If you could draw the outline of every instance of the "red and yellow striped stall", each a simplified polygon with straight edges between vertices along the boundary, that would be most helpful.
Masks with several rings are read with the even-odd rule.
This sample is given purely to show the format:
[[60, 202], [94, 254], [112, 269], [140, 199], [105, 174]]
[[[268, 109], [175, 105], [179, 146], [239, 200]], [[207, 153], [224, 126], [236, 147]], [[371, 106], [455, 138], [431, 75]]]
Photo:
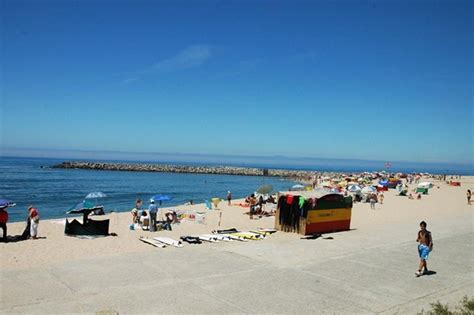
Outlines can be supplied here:
[[[325, 190], [317, 190], [315, 191], [295, 192], [291, 191], [287, 192], [280, 192], [278, 196], [278, 204], [275, 223], [275, 228], [282, 231], [295, 232], [305, 235], [310, 235], [318, 233], [324, 233], [350, 230], [352, 206], [352, 197], [344, 197], [343, 195]], [[287, 202], [291, 198], [291, 203]]]

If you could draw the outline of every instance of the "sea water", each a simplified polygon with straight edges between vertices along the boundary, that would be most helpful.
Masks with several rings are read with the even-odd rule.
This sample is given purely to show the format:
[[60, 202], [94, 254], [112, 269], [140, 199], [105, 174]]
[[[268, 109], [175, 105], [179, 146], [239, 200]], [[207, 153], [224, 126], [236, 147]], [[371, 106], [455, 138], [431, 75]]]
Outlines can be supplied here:
[[[145, 207], [151, 197], [157, 194], [169, 195], [173, 200], [163, 203], [163, 206], [179, 206], [191, 200], [195, 203], [202, 203], [214, 197], [225, 198], [228, 190], [232, 191], [233, 199], [242, 198], [252, 193], [259, 187], [265, 184], [273, 185], [275, 191], [287, 190], [296, 183], [279, 178], [256, 176], [247, 176], [142, 172], [131, 172], [92, 170], [54, 169], [50, 167], [64, 161], [64, 159], [22, 158], [0, 157], [0, 197], [17, 203], [16, 207], [9, 208], [10, 222], [25, 220], [28, 205], [32, 205], [38, 208], [43, 219], [65, 217], [65, 212], [74, 205], [82, 201], [88, 193], [99, 191], [105, 193], [108, 197], [97, 200], [97, 203], [105, 206], [106, 211], [128, 211], [132, 209], [137, 198], [144, 200]], [[302, 169], [318, 171], [346, 172], [379, 171], [383, 169], [383, 163], [375, 161], [315, 159], [296, 162], [291, 160], [276, 158], [264, 164], [257, 161], [250, 163], [230, 161], [223, 165], [265, 168], [292, 169]], [[394, 164], [393, 168], [387, 171], [409, 173], [416, 172], [427, 172], [435, 174], [451, 174], [474, 175], [472, 164], [466, 165], [435, 163], [416, 163], [400, 162]], [[205, 165], [222, 165], [215, 163], [190, 163], [168, 161], [160, 163], [170, 164]]]
[[26, 220], [28, 206], [32, 205], [38, 208], [42, 219], [67, 217], [65, 212], [74, 205], [82, 201], [88, 193], [99, 191], [105, 193], [107, 197], [98, 199], [97, 203], [105, 206], [106, 212], [115, 211], [119, 212], [130, 211], [134, 206], [135, 201], [138, 197], [144, 201], [144, 205], [148, 206], [148, 201], [153, 195], [162, 194], [172, 197], [171, 201], [163, 202], [162, 206], [179, 206], [191, 200], [195, 203], [202, 203], [214, 197], [225, 199], [227, 191], [231, 191], [234, 199], [244, 197], [252, 193], [259, 187], [265, 184], [273, 185], [275, 191], [286, 190], [296, 183], [278, 178], [255, 176], [246, 176], [195, 174], [161, 173], [157, 172], [133, 172], [65, 169], [55, 169], [49, 167], [62, 161], [57, 159], [21, 158], [1, 157], [0, 162], [0, 197], [16, 202], [17, 206], [9, 208], [9, 221], [13, 222]]

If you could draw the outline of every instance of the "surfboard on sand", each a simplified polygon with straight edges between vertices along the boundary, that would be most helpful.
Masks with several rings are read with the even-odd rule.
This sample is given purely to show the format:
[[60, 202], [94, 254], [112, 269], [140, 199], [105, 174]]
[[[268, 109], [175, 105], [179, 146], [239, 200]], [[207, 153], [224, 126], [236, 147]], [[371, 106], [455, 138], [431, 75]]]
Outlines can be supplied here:
[[190, 244], [200, 244], [203, 242], [198, 238], [200, 237], [194, 236], [181, 236], [180, 238], [181, 240], [186, 242]]
[[143, 242], [151, 245], [155, 247], [164, 248], [166, 247], [166, 244], [161, 243], [151, 239], [142, 237], [139, 237], [139, 240]]
[[211, 232], [214, 234], [227, 234], [240, 232], [235, 228], [229, 228], [231, 229], [219, 230], [215, 230]]
[[261, 232], [265, 232], [271, 234], [275, 233], [278, 231], [274, 228], [258, 228], [257, 231]]
[[184, 247], [183, 246], [181, 241], [178, 241], [171, 238], [165, 237], [156, 237], [152, 238], [156, 241], [157, 241], [166, 245], [172, 246], [180, 248]]
[[241, 232], [237, 233], [233, 233], [229, 235], [231, 235], [239, 237], [244, 237], [242, 238], [253, 240], [257, 240], [264, 239], [265, 237], [264, 235], [256, 233], [250, 232]]
[[[201, 238], [207, 238], [208, 238], [215, 241], [231, 241], [231, 239], [228, 235], [220, 234], [206, 234], [198, 236]], [[207, 239], [203, 239], [205, 240]]]
[[252, 230], [249, 232], [259, 234], [265, 236], [265, 237], [272, 234], [276, 232], [277, 231], [270, 231], [258, 229], [259, 230]]
[[243, 237], [230, 234], [219, 234], [220, 236], [228, 238], [230, 240], [235, 241], [233, 240], [245, 242], [248, 241], [247, 239]]
[[213, 242], [215, 242], [213, 243], [218, 242], [218, 238], [214, 235], [204, 234], [206, 235], [200, 235], [198, 236], [201, 241]]
[[214, 234], [213, 236], [219, 241], [230, 241], [232, 240], [228, 235], [222, 234]]

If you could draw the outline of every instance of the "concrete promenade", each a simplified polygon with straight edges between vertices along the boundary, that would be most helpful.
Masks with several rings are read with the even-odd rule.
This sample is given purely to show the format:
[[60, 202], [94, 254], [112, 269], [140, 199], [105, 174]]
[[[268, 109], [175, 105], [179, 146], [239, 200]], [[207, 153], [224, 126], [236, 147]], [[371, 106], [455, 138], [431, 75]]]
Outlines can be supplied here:
[[[418, 262], [415, 240], [418, 223], [394, 222], [369, 229], [358, 228], [351, 231], [330, 234], [334, 239], [301, 240], [298, 236], [290, 237], [284, 233], [278, 233], [266, 240], [244, 243], [236, 242], [198, 245], [188, 245], [181, 249], [174, 248], [158, 249], [151, 247], [146, 252], [70, 261], [38, 268], [33, 264], [26, 270], [0, 270], [1, 284], [0, 313], [38, 313], [117, 312], [121, 314], [132, 313], [260, 313], [311, 314], [318, 313], [375, 314], [415, 314], [423, 308], [428, 309], [431, 302], [456, 303], [465, 295], [474, 296], [474, 257], [473, 216], [464, 214], [430, 221], [428, 227], [433, 233], [435, 246], [429, 261], [429, 268], [437, 273], [419, 278], [414, 277]], [[70, 247], [64, 254], [75, 250]]]

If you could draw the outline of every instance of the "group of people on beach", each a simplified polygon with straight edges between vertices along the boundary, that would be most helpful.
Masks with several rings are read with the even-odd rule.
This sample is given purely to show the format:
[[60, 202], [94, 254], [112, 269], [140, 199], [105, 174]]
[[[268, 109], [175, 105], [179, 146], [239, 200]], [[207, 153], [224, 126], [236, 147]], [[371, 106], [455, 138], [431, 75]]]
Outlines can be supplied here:
[[265, 205], [268, 204], [274, 204], [276, 203], [275, 198], [271, 195], [265, 198], [261, 195], [257, 198], [255, 194], [251, 194], [245, 198], [245, 204], [249, 206], [249, 218], [252, 219], [256, 216], [260, 218], [265, 215], [274, 215], [273, 211], [266, 211], [265, 209]]
[[177, 217], [176, 212], [172, 211], [168, 211], [163, 214], [164, 216], [163, 220], [156, 220], [159, 216], [159, 209], [154, 200], [150, 199], [149, 205], [147, 209], [142, 209], [143, 203], [142, 199], [137, 199], [135, 203], [135, 207], [131, 210], [132, 220], [132, 227], [136, 224], [141, 225], [143, 229], [147, 229], [151, 232], [157, 231], [157, 227], [159, 223], [160, 229], [171, 230], [171, 224], [178, 221]]
[[[40, 218], [38, 210], [34, 206], [29, 206], [27, 210], [28, 214], [27, 213], [26, 225], [25, 229], [22, 235], [16, 237], [15, 241], [16, 240], [36, 239], [38, 238], [38, 227]], [[0, 227], [3, 231], [2, 237], [0, 241], [4, 242], [8, 242], [7, 225], [9, 218], [8, 212], [7, 210], [8, 206], [0, 207]]]

